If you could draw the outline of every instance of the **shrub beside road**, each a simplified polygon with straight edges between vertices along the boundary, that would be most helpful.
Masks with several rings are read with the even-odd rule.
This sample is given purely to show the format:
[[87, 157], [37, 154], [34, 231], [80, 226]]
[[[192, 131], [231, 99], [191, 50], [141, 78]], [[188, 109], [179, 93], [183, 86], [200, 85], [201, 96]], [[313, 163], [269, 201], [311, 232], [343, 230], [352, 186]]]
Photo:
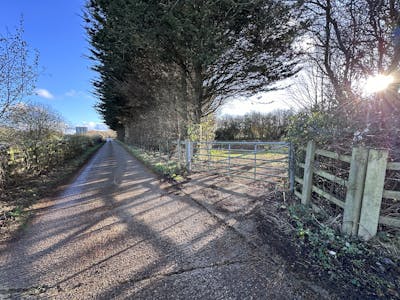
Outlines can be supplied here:
[[98, 137], [74, 136], [65, 136], [65, 137], [40, 143], [36, 148], [29, 147], [23, 148], [12, 148], [4, 149], [1, 158], [3, 159], [2, 170], [3, 179], [1, 188], [0, 201], [0, 231], [2, 240], [7, 239], [11, 236], [26, 223], [30, 214], [27, 209], [38, 200], [55, 192], [55, 189], [74, 175], [79, 169], [104, 143], [102, 139]]

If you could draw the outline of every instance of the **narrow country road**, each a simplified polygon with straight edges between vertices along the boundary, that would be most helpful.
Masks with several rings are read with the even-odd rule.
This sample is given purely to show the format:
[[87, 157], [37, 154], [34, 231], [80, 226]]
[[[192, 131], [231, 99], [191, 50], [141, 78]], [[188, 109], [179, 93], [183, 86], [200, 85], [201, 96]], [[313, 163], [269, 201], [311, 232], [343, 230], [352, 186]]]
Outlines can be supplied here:
[[281, 266], [250, 245], [234, 231], [221, 223], [190, 198], [176, 194], [170, 189], [162, 189], [157, 178], [115, 142], [109, 140], [81, 171], [74, 182], [67, 187], [47, 208], [37, 209], [35, 217], [18, 240], [0, 247], [0, 299], [18, 299], [22, 298], [91, 299], [129, 298], [140, 299], [305, 299], [303, 288], [289, 278]]

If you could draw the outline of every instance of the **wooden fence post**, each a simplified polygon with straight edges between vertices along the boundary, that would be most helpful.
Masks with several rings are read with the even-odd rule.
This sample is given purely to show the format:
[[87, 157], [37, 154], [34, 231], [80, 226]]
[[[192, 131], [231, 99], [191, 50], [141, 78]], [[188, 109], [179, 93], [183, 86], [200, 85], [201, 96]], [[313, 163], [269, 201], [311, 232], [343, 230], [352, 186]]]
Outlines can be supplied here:
[[295, 157], [294, 144], [291, 142], [288, 147], [289, 147], [289, 168], [288, 172], [289, 176], [289, 189], [291, 193], [294, 193], [295, 179]]
[[314, 163], [316, 146], [314, 141], [309, 141], [307, 145], [306, 156], [304, 170], [303, 182], [302, 193], [301, 203], [304, 205], [309, 205], [311, 200], [312, 187], [313, 183], [313, 165]]
[[387, 150], [377, 150], [371, 149], [369, 151], [368, 160], [362, 204], [358, 235], [366, 241], [376, 235], [378, 226], [381, 205], [387, 164], [388, 152]]
[[15, 159], [15, 150], [12, 148], [10, 148], [8, 154], [9, 152], [10, 160], [12, 163]]
[[368, 154], [368, 149], [361, 147], [354, 147], [352, 151], [352, 156], [350, 166], [349, 176], [346, 195], [345, 203], [342, 226], [342, 232], [349, 235], [356, 235], [358, 230], [359, 221], [361, 208], [361, 203], [363, 195], [365, 178], [367, 168]]

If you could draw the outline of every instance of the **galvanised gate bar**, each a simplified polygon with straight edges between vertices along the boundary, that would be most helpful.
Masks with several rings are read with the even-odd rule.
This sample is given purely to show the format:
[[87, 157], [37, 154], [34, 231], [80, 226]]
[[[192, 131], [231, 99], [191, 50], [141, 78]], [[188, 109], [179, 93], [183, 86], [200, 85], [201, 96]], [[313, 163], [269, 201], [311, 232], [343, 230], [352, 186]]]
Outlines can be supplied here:
[[203, 142], [191, 142], [184, 142], [185, 147], [187, 167], [189, 171], [205, 171], [228, 176], [278, 184], [283, 187], [293, 189], [294, 181], [294, 159], [293, 150], [291, 144], [286, 142], [221, 142], [217, 141]]

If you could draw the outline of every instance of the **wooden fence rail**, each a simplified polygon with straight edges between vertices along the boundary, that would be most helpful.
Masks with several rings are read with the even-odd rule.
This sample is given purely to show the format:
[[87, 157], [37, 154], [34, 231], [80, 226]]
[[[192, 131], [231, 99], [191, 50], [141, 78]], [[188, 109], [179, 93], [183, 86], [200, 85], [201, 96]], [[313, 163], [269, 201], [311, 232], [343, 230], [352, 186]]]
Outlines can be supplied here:
[[[379, 224], [400, 228], [400, 218], [396, 217], [382, 216], [380, 214], [382, 202], [382, 198], [393, 199], [400, 199], [400, 191], [388, 190], [384, 189], [386, 174], [387, 171], [400, 171], [400, 162], [388, 162], [388, 150], [378, 149], [369, 149], [362, 147], [354, 147], [351, 156], [343, 155], [321, 149], [317, 149], [314, 142], [310, 141], [307, 146], [305, 158], [305, 162], [298, 162], [297, 167], [303, 169], [303, 178], [295, 177], [295, 181], [301, 189], [293, 191], [303, 205], [311, 205], [312, 195], [314, 193], [343, 209], [342, 231], [346, 234], [353, 235], [357, 235], [366, 240], [371, 238], [376, 235]], [[348, 180], [319, 168], [315, 161], [316, 155], [351, 164], [348, 170]], [[344, 199], [322, 189], [314, 184], [316, 175], [329, 182], [337, 184], [346, 190]]]

